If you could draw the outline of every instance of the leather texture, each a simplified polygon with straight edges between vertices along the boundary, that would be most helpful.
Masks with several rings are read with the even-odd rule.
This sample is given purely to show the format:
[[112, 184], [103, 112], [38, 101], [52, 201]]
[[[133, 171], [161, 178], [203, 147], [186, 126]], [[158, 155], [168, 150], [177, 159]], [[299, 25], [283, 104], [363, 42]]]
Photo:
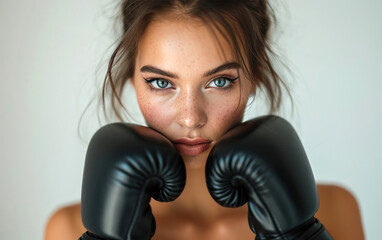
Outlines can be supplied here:
[[186, 178], [184, 162], [171, 143], [163, 136], [154, 130], [141, 126], [124, 123], [115, 123], [104, 126], [96, 132], [89, 144], [86, 156], [83, 178], [81, 202], [81, 215], [84, 226], [89, 232], [83, 235], [81, 239], [113, 239], [144, 240], [151, 239], [155, 232], [155, 220], [149, 204], [151, 197], [159, 201], [167, 202], [175, 200], [181, 193], [185, 185]]
[[78, 239], [81, 240], [103, 240], [103, 239], [92, 234], [88, 232], [86, 232]]
[[229, 131], [212, 149], [206, 164], [206, 182], [211, 195], [219, 204], [228, 207], [238, 207], [248, 202], [249, 212], [248, 218], [251, 229], [256, 235], [256, 239], [332, 239], [323, 226], [314, 216], [319, 206], [319, 200], [315, 180], [308, 159], [298, 135], [290, 124], [285, 120], [277, 116], [269, 115], [248, 121]]

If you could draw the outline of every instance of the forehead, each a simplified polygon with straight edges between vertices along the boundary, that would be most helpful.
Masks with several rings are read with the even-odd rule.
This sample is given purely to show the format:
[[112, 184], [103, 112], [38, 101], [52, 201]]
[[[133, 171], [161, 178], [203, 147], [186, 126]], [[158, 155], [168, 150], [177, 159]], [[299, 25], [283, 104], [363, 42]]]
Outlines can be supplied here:
[[137, 61], [137, 65], [150, 64], [167, 68], [177, 68], [181, 65], [206, 68], [216, 67], [216, 65], [225, 62], [234, 60], [234, 55], [230, 46], [222, 34], [213, 27], [212, 24], [207, 24], [200, 19], [190, 18], [175, 19], [171, 18], [162, 18], [156, 17], [147, 27], [142, 37], [138, 47]]

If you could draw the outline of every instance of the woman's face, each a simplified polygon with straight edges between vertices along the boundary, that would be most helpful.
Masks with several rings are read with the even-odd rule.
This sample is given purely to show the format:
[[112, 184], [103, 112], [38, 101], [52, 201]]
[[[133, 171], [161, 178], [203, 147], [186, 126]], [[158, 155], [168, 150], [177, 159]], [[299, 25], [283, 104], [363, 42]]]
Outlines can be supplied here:
[[200, 21], [193, 19], [174, 20], [156, 19], [149, 24], [141, 40], [138, 50], [132, 83], [135, 88], [140, 109], [148, 125], [160, 132], [171, 140], [184, 159], [186, 167], [196, 168], [203, 167], [212, 147], [228, 130], [241, 122], [251, 89], [250, 81], [243, 77], [242, 69], [235, 59], [234, 55], [224, 37], [218, 34], [214, 35], [208, 27]]

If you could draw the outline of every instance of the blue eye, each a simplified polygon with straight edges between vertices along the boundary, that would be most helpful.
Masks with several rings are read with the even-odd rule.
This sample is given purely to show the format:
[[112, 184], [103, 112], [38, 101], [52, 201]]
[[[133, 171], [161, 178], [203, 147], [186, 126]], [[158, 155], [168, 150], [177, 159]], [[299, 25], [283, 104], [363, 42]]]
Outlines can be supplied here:
[[161, 79], [157, 78], [159, 79], [145, 79], [146, 82], [150, 84], [153, 88], [158, 89], [167, 89], [172, 87], [172, 84], [167, 80]]
[[230, 87], [230, 86], [237, 78], [232, 79], [224, 77], [219, 77], [211, 81], [209, 85], [208, 86], [219, 88], [225, 88]]

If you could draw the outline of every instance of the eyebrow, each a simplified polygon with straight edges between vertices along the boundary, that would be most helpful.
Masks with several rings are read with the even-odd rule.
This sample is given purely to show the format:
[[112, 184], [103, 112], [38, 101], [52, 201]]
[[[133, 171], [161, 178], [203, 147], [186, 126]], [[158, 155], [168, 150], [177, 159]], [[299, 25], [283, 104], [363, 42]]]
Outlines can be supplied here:
[[[203, 77], [207, 77], [224, 70], [232, 69], [236, 69], [241, 68], [240, 64], [236, 62], [227, 62], [222, 65], [208, 71], [203, 74]], [[168, 71], [162, 70], [153, 66], [149, 65], [145, 65], [139, 70], [142, 72], [147, 72], [159, 74], [170, 78], [178, 78], [178, 76], [174, 73]]]

